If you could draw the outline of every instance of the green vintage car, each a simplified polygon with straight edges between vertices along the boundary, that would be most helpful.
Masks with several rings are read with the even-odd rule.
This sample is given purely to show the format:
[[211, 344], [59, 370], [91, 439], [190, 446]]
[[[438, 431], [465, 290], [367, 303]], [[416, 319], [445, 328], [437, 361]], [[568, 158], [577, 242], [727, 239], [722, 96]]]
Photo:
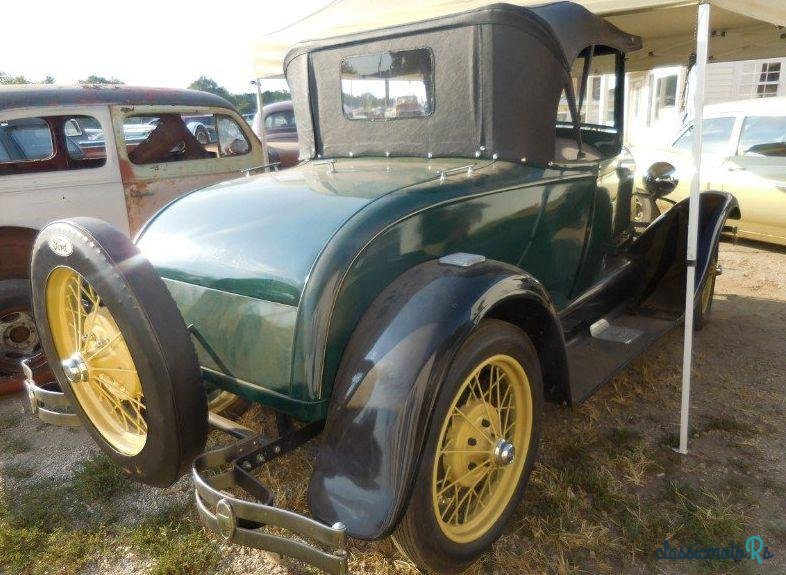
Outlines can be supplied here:
[[[392, 536], [398, 548], [424, 570], [447, 574], [465, 569], [498, 538], [522, 497], [537, 451], [545, 401], [578, 404], [681, 321], [686, 265], [697, 265], [698, 318], [705, 318], [711, 304], [717, 244], [725, 219], [737, 209], [729, 194], [703, 193], [698, 262], [686, 262], [687, 203], [680, 204], [634, 236], [630, 216], [633, 166], [623, 147], [623, 90], [604, 95], [609, 105], [602, 124], [583, 123], [589, 82], [599, 74], [612, 74], [624, 86], [625, 55], [641, 42], [570, 2], [528, 9], [502, 4], [408, 25], [294, 46], [284, 62], [301, 137], [299, 166], [222, 183], [179, 197], [150, 220], [132, 243], [107, 223], [81, 218], [51, 222], [38, 236], [32, 263], [35, 312], [45, 352], [57, 375], [56, 386], [27, 382], [34, 409], [48, 422], [81, 424], [128, 475], [144, 483], [166, 487], [191, 468], [203, 523], [230, 541], [290, 555], [332, 573], [346, 572], [346, 537], [371, 540]], [[308, 492], [311, 518], [280, 509], [253, 471], [319, 434]], [[264, 438], [209, 410], [207, 397], [228, 392], [279, 412], [280, 438]], [[239, 437], [227, 447], [204, 453], [209, 425]]]

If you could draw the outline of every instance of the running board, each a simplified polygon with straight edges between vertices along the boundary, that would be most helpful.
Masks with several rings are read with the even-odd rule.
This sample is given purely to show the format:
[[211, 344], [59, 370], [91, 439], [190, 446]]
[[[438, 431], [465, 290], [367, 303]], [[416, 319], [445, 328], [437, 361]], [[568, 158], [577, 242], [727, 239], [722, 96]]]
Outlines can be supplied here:
[[632, 361], [643, 354], [647, 349], [672, 329], [677, 323], [677, 319], [666, 319], [634, 314], [624, 314], [611, 318], [598, 320], [590, 326], [589, 330], [576, 337], [569, 342], [566, 350], [571, 378], [571, 404], [581, 403], [628, 365]]

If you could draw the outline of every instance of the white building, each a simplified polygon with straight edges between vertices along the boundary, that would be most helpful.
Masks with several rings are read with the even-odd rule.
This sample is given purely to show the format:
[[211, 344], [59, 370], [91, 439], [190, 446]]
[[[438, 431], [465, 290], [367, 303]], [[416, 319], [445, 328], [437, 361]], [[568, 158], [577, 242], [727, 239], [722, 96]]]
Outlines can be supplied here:
[[[626, 141], [632, 145], [660, 146], [669, 144], [680, 128], [693, 114], [689, 106], [684, 106], [687, 67], [668, 67], [645, 72], [634, 72], [627, 75]], [[706, 78], [705, 103], [710, 104], [753, 98], [786, 96], [786, 58], [765, 60], [754, 60], [709, 64]]]

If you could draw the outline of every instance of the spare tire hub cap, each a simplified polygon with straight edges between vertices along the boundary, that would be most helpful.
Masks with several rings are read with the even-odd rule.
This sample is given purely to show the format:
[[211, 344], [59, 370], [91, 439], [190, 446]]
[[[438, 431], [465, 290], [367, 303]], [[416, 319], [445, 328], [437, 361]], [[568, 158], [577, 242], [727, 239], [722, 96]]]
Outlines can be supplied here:
[[86, 382], [89, 380], [89, 374], [87, 365], [81, 354], [77, 352], [62, 362], [62, 366], [64, 370], [66, 377], [71, 384]]

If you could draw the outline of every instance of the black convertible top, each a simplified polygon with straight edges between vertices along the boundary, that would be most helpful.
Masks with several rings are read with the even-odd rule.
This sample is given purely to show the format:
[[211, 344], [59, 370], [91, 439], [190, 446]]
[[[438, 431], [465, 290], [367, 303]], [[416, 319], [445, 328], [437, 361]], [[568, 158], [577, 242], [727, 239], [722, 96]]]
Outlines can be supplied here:
[[[302, 158], [353, 155], [494, 156], [519, 162], [524, 158], [542, 165], [553, 159], [557, 108], [561, 91], [568, 80], [572, 63], [586, 47], [597, 46], [599, 51], [629, 52], [641, 48], [641, 38], [625, 33], [581, 6], [568, 1], [527, 8], [503, 3], [415, 23], [295, 45], [285, 57], [284, 70], [291, 89], [298, 122]], [[350, 120], [342, 111], [341, 64], [346, 57], [380, 52], [426, 48], [433, 53], [434, 87], [434, 107], [429, 116], [375, 122]]]

